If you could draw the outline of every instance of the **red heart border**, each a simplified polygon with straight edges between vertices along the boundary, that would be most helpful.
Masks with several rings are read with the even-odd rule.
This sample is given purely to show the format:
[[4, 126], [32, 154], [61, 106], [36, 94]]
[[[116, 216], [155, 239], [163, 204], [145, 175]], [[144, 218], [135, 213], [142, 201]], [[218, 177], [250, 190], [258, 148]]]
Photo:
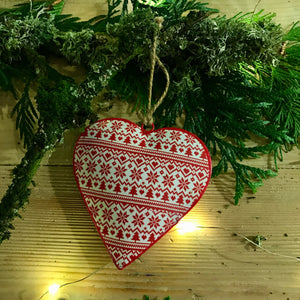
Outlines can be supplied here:
[[[176, 225], [178, 221], [190, 211], [198, 202], [203, 195], [209, 183], [212, 170], [212, 164], [208, 149], [202, 141], [195, 135], [183, 129], [175, 128], [162, 128], [155, 130], [153, 125], [152, 130], [147, 131], [142, 127], [128, 120], [119, 118], [109, 118], [100, 120], [86, 128], [84, 132], [79, 137], [74, 148], [73, 165], [74, 175], [80, 192], [92, 219], [103, 242], [118, 269], [123, 269], [144, 253], [157, 242], [171, 229]], [[177, 132], [191, 137], [199, 142], [205, 155], [207, 162], [207, 167], [208, 175], [204, 178], [207, 178], [206, 184], [201, 190], [201, 191], [190, 205], [190, 200], [186, 200], [186, 204], [189, 208], [179, 217], [174, 217], [169, 227], [154, 238], [152, 238], [150, 243], [139, 251], [128, 251], [123, 253], [114, 249], [111, 244], [114, 244], [109, 240], [109, 235], [114, 236], [116, 235], [116, 231], [111, 229], [110, 233], [104, 234], [104, 230], [101, 227], [101, 219], [98, 214], [97, 216], [100, 220], [98, 222], [92, 207], [93, 207], [92, 202], [86, 194], [87, 189], [83, 187], [87, 185], [86, 179], [81, 182], [77, 172], [78, 161], [76, 161], [76, 153], [80, 156], [84, 155], [84, 150], [78, 150], [79, 146], [88, 134], [95, 139], [109, 139], [111, 133], [99, 130], [98, 126], [104, 125], [111, 122], [118, 122], [126, 124], [133, 131], [137, 130], [145, 137], [159, 133], [163, 136], [163, 132]], [[154, 149], [155, 142], [146, 141], [141, 147], [141, 150], [148, 149], [146, 146], [146, 142], [148, 142], [148, 147]], [[112, 159], [111, 152], [106, 152], [101, 156], [105, 159]], [[126, 155], [122, 155], [115, 158], [120, 162], [126, 161]], [[123, 239], [129, 239], [129, 232], [124, 229], [124, 233], [122, 233]], [[100, 181], [94, 181], [94, 188], [99, 190], [101, 184]], [[159, 168], [159, 164], [156, 162], [150, 162], [152, 163], [151, 167], [155, 170], [155, 168]], [[151, 197], [158, 197], [162, 196], [159, 192], [152, 192]], [[97, 151], [93, 149], [90, 152], [92, 157], [97, 157]], [[138, 157], [136, 160], [136, 164], [138, 165], [143, 163], [143, 159]], [[154, 209], [157, 214], [160, 213], [165, 217], [167, 213], [162, 214], [158, 209]], [[117, 142], [124, 140], [124, 137], [119, 136]], [[125, 186], [123, 191], [124, 195], [129, 192], [129, 188], [125, 191]], [[132, 208], [127, 211], [133, 215], [134, 209]], [[202, 152], [200, 151], [193, 151], [196, 156]], [[188, 174], [189, 170], [188, 167], [182, 172]], [[184, 146], [183, 146], [177, 150], [184, 152]], [[109, 187], [104, 187], [112, 190], [113, 186], [111, 183]], [[165, 168], [169, 168], [172, 172], [172, 165], [169, 165]], [[140, 195], [143, 195], [146, 191], [140, 190]], [[116, 202], [120, 206], [122, 203], [115, 200], [111, 202]], [[119, 256], [123, 256], [123, 260], [121, 264]], [[165, 148], [160, 151], [163, 152], [167, 152]], [[107, 199], [101, 199], [106, 203]], [[137, 140], [133, 140], [132, 143], [137, 142]], [[129, 258], [125, 257], [131, 254]], [[155, 214], [151, 211], [153, 214], [153, 219]], [[117, 197], [116, 192], [114, 197]]]

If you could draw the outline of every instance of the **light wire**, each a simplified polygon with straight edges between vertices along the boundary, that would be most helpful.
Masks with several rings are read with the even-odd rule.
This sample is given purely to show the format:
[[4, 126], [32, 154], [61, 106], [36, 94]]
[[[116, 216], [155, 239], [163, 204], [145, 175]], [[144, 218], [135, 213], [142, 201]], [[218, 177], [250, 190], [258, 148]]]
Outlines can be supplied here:
[[[245, 240], [252, 245], [271, 255], [282, 257], [287, 259], [291, 259], [298, 262], [300, 261], [300, 257], [296, 257], [287, 255], [284, 255], [279, 253], [273, 252], [267, 249], [260, 245], [260, 244], [256, 243], [244, 235], [233, 231], [224, 227], [218, 226], [206, 226], [198, 225], [194, 227], [197, 229], [217, 229], [226, 231], [236, 235], [240, 237]], [[98, 268], [94, 271], [87, 275], [77, 280], [76, 280], [59, 285], [59, 289], [66, 286], [78, 283], [79, 282], [83, 281], [95, 274], [106, 267], [111, 264], [111, 262], [107, 264]], [[38, 300], [40, 300], [49, 293], [48, 289], [45, 293], [40, 296]], [[178, 231], [178, 227], [173, 230], [169, 231], [169, 233], [171, 233], [175, 231]]]
[[[80, 279], [65, 283], [61, 285], [60, 284], [58, 289], [62, 289], [60, 288], [70, 285], [75, 284], [79, 282], [83, 281], [95, 274], [101, 270], [105, 268], [112, 263], [110, 262], [105, 265], [98, 268], [94, 271], [87, 275], [81, 278]], [[45, 296], [48, 294], [49, 294], [49, 290], [48, 290], [37, 299], [40, 300]]]
[[267, 249], [260, 245], [261, 244], [256, 243], [244, 235], [233, 231], [224, 227], [218, 226], [203, 226], [199, 225], [195, 227], [201, 229], [218, 229], [223, 230], [229, 232], [238, 236], [245, 240], [254, 246], [259, 248], [263, 251], [271, 255], [277, 256], [289, 259], [295, 260], [299, 262], [300, 261], [300, 257], [296, 257], [273, 252]]

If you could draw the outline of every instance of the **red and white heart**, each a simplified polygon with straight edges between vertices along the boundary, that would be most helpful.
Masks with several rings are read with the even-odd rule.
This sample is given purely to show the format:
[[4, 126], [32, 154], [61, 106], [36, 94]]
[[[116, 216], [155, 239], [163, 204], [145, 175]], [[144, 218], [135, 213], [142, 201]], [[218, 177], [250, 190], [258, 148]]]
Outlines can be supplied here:
[[155, 243], [195, 206], [202, 196], [209, 182], [211, 174], [211, 161], [209, 153], [202, 141], [196, 136], [185, 130], [173, 128], [165, 128], [147, 131], [128, 120], [111, 118], [101, 120], [86, 128], [85, 132], [79, 137], [75, 146], [73, 162], [75, 177], [82, 196], [98, 231], [117, 268], [123, 269], [140, 256]]

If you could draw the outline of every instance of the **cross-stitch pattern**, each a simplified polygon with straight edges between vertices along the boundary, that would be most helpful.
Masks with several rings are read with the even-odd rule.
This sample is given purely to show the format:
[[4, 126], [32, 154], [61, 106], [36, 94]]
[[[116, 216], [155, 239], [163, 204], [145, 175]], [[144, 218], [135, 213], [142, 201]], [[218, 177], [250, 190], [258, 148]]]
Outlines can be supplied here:
[[117, 268], [122, 269], [131, 263], [155, 243], [179, 221], [200, 199], [208, 185], [211, 174], [211, 161], [208, 150], [200, 139], [194, 135], [184, 130], [173, 128], [166, 128], [147, 131], [130, 121], [123, 119], [103, 119], [86, 128], [85, 132], [79, 137], [74, 150], [74, 174], [82, 196], [98, 231]]

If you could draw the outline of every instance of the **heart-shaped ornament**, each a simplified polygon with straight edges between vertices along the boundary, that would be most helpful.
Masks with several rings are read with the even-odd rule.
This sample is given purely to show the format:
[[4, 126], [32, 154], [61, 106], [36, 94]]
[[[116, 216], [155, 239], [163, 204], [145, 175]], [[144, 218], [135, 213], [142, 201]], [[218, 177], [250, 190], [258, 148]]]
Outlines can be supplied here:
[[88, 127], [79, 137], [75, 146], [73, 162], [75, 177], [82, 196], [98, 231], [117, 268], [122, 269], [139, 257], [166, 233], [195, 206], [205, 191], [211, 175], [211, 161], [209, 153], [206, 147], [198, 137], [185, 130], [173, 128], [165, 128], [147, 131], [128, 120], [112, 118], [101, 120]]

